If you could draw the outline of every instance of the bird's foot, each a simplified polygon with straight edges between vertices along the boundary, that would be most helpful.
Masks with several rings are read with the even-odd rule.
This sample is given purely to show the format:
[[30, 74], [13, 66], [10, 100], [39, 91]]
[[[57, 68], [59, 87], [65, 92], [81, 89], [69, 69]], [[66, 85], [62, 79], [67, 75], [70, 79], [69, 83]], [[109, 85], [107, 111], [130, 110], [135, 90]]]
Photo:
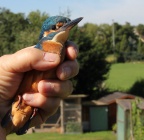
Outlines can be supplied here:
[[22, 98], [19, 94], [18, 97], [18, 102], [16, 107], [18, 111], [20, 108], [20, 107], [22, 100]]
[[17, 131], [16, 132], [17, 135], [21, 135], [25, 134], [28, 130], [32, 119], [33, 119], [36, 114], [36, 112], [39, 110], [36, 108], [34, 108], [33, 112], [30, 118], [25, 124], [23, 127], [22, 127]]
[[[25, 110], [27, 107], [30, 108], [25, 104], [24, 103], [21, 96], [19, 94], [16, 99], [13, 103], [11, 108], [9, 110], [4, 117], [1, 122], [1, 125], [2, 127], [7, 129], [9, 134], [10, 131], [10, 133], [12, 132], [16, 132], [17, 135], [21, 135], [26, 133], [29, 128], [30, 124], [32, 120], [36, 115], [36, 112], [39, 110], [36, 108], [32, 108], [28, 111], [27, 109], [27, 111]], [[24, 115], [26, 119], [27, 118], [28, 118], [27, 121], [24, 119], [22, 119]], [[18, 120], [19, 123], [15, 124], [15, 120]], [[21, 125], [20, 127], [21, 123], [23, 123], [22, 127]], [[20, 115], [19, 117], [15, 117], [19, 115]], [[20, 121], [23, 120], [22, 122]]]
[[30, 118], [30, 120], [35, 116], [38, 110], [38, 108], [34, 108], [33, 113]]

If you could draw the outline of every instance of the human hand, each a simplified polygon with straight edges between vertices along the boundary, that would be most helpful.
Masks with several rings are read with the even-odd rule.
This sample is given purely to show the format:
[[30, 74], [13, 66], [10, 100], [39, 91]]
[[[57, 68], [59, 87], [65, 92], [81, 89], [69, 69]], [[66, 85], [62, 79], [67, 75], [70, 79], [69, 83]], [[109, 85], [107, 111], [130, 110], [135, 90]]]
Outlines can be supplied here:
[[[48, 70], [55, 67], [59, 64], [60, 60], [59, 56], [57, 54], [47, 53], [46, 52], [43, 56], [44, 52], [41, 51], [32, 47], [28, 47], [10, 55], [5, 55], [1, 57], [0, 58], [0, 119], [2, 119], [7, 112], [11, 106], [11, 102], [16, 93], [17, 90], [22, 80], [24, 72], [34, 69], [39, 70]], [[76, 46], [72, 42], [68, 42], [68, 46], [66, 51], [66, 55], [68, 59], [68, 60], [64, 62], [60, 65], [59, 66], [57, 70], [57, 76], [60, 80], [52, 80], [44, 79], [46, 80], [41, 80], [38, 85], [38, 93], [25, 93], [23, 96], [24, 101], [25, 99], [26, 104], [30, 105], [34, 107], [40, 108], [37, 114], [34, 118], [32, 122], [32, 126], [43, 123], [44, 121], [56, 111], [59, 106], [59, 104], [61, 99], [66, 97], [72, 92], [73, 88], [72, 89], [72, 84], [68, 79], [72, 78], [73, 77], [77, 74], [79, 69], [78, 64], [76, 60], [78, 50]], [[0, 135], [2, 138], [2, 134], [5, 138], [6, 133], [1, 127], [0, 130]]]

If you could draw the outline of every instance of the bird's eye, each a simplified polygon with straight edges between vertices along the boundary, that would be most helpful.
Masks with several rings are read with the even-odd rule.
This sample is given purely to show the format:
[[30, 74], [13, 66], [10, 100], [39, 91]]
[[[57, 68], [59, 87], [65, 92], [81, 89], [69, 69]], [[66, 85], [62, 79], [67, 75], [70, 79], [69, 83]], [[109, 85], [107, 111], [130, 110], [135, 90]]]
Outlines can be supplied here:
[[52, 25], [51, 29], [54, 30], [56, 29], [56, 25]]

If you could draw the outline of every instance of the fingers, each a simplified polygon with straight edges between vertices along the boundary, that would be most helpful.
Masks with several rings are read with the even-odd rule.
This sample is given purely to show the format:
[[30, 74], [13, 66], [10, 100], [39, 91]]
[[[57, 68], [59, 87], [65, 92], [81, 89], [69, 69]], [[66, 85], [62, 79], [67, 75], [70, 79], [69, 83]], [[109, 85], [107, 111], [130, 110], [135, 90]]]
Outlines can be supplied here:
[[[60, 98], [64, 99], [65, 98], [72, 93], [73, 89], [73, 86], [71, 81], [67, 80], [68, 81], [52, 80], [41, 80], [38, 84], [38, 88], [39, 94], [37, 93], [25, 93], [23, 96], [23, 98], [28, 105], [31, 105], [36, 107], [40, 107], [43, 103], [43, 101], [44, 103], [46, 99], [47, 101], [47, 98], [52, 97]], [[39, 102], [42, 102], [40, 106], [40, 103]], [[46, 98], [42, 97], [45, 96]], [[44, 99], [39, 99], [42, 98]]]
[[32, 93], [28, 93], [24, 95], [23, 94], [23, 98], [25, 102], [25, 103], [31, 106], [39, 108], [50, 114], [50, 115], [54, 113], [59, 106], [60, 102], [60, 98], [51, 97], [47, 97], [39, 93], [36, 93], [32, 94], [34, 93], [30, 94]]
[[41, 102], [42, 101], [37, 100], [35, 100], [39, 102], [37, 103], [41, 103], [38, 105], [42, 108], [39, 108], [37, 114], [36, 112], [36, 116], [32, 119], [31, 125], [30, 127], [39, 125], [45, 122], [48, 118], [49, 117], [53, 115], [55, 112], [56, 114], [57, 109], [59, 108], [60, 102], [61, 101], [60, 98], [49, 98], [45, 99], [47, 100], [43, 99], [47, 97], [43, 96], [43, 97], [38, 95], [38, 99], [39, 98], [44, 101], [42, 105]]
[[28, 99], [24, 101], [27, 103], [25, 104], [27, 104], [34, 107], [39, 108], [38, 112], [37, 112], [35, 117], [34, 117], [32, 121], [32, 125], [36, 126], [37, 125], [45, 122], [47, 118], [54, 114], [57, 110], [60, 104], [61, 99], [59, 98], [51, 97], [47, 98], [47, 97], [39, 93], [35, 93], [34, 95], [30, 94], [29, 95], [27, 94], [26, 93], [24, 97], [23, 95], [23, 99]]
[[66, 61], [59, 66], [56, 73], [57, 73], [57, 77], [61, 80], [66, 80], [71, 78], [77, 75], [79, 71], [79, 65], [77, 61], [78, 60], [73, 60], [75, 61]]
[[66, 45], [67, 47], [66, 51], [66, 55], [69, 60], [75, 60], [77, 58], [79, 50], [78, 51], [78, 46], [72, 42], [71, 41], [67, 41]]
[[[36, 114], [36, 115], [32, 120], [30, 124], [30, 127], [39, 125], [45, 122], [48, 118], [54, 114], [55, 114], [59, 107], [60, 101], [60, 99], [56, 99], [56, 100], [51, 98], [51, 102], [52, 102], [51, 104], [50, 101], [47, 105], [46, 103], [47, 107], [47, 110], [39, 109], [37, 113]], [[59, 105], [53, 104], [53, 102], [55, 102], [56, 101], [58, 104]]]
[[0, 62], [2, 67], [8, 71], [13, 72], [24, 72], [28, 71], [32, 69], [41, 70], [47, 70], [52, 68], [58, 65], [60, 61], [60, 58], [58, 54], [51, 53], [47, 53], [37, 49], [35, 48], [30, 47], [23, 49], [11, 55], [6, 55], [2, 57], [1, 56]]
[[[59, 64], [60, 60], [60, 58], [58, 54], [51, 53], [47, 53], [32, 47], [27, 47], [29, 48], [25, 48], [13, 54], [9, 55], [5, 55], [1, 57], [0, 62], [2, 68], [8, 71], [13, 72], [24, 72], [28, 71], [32, 69], [41, 70], [47, 70], [53, 68]], [[72, 42], [68, 41], [66, 45], [67, 45], [66, 54], [67, 58], [70, 60], [75, 60], [78, 54], [78, 47]]]
[[67, 80], [68, 81], [53, 80], [43, 80], [39, 82], [38, 87], [38, 91], [42, 94], [47, 97], [58, 97], [63, 99], [65, 98], [72, 93], [73, 89], [73, 86], [71, 81]]
[[57, 72], [57, 77], [61, 80], [66, 80], [71, 78], [77, 75], [79, 71], [79, 65], [76, 59], [78, 54], [78, 48], [73, 42], [69, 41], [68, 40], [66, 45], [67, 47], [66, 51], [66, 55], [68, 59], [68, 60], [62, 63], [58, 68], [56, 74]]
[[40, 117], [40, 118], [38, 119], [43, 118], [42, 120], [46, 120], [44, 118], [46, 118], [54, 114], [58, 108], [60, 104], [60, 100], [65, 98], [70, 94], [71, 94], [73, 90], [72, 83], [69, 81], [50, 80], [49, 80], [42, 80], [38, 85], [38, 89], [40, 93], [25, 93], [23, 96], [23, 98], [26, 104], [37, 108], [40, 108], [40, 111], [39, 113], [41, 114], [40, 112], [43, 111], [43, 113]]

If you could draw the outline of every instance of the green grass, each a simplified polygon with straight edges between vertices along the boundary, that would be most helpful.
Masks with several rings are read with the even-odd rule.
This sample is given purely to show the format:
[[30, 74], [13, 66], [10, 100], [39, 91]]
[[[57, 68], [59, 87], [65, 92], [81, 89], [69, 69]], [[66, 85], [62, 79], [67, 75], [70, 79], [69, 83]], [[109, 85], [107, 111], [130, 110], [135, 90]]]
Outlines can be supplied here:
[[109, 77], [106, 81], [106, 86], [111, 90], [120, 90], [125, 91], [132, 87], [133, 84], [137, 81], [141, 79], [144, 79], [144, 63], [140, 63], [136, 62], [137, 63], [125, 63], [113, 64], [111, 67], [110, 74], [109, 72]]
[[41, 133], [27, 134], [20, 136], [18, 136], [14, 134], [8, 136], [7, 139], [8, 140], [20, 140], [18, 139], [23, 140], [116, 140], [116, 135], [114, 134], [112, 133], [114, 132], [108, 131], [104, 132], [96, 132], [92, 133], [76, 134], [65, 134], [49, 133]]

